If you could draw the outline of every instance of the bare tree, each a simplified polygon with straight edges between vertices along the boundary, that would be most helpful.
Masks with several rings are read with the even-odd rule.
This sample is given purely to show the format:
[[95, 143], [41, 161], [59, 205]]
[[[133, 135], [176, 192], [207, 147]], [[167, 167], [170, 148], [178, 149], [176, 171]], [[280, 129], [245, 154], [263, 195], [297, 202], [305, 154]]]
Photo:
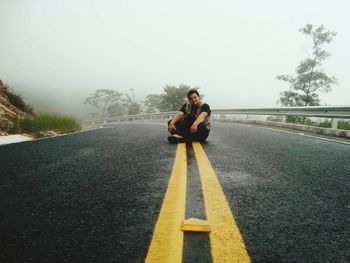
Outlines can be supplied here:
[[116, 104], [121, 101], [121, 97], [123, 94], [118, 92], [114, 90], [104, 89], [99, 89], [101, 90], [97, 90], [90, 95], [85, 101], [84, 104], [90, 104], [96, 107], [97, 108], [103, 107], [102, 114], [102, 118], [105, 117], [105, 114], [107, 106], [111, 104]]

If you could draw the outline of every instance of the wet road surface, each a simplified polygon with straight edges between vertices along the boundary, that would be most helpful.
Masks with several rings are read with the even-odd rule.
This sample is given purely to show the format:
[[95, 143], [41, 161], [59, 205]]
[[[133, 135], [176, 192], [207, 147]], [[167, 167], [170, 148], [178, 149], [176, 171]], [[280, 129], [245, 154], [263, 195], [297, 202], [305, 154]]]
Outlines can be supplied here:
[[[168, 144], [165, 139], [167, 135], [165, 127], [155, 124], [119, 124], [102, 129], [44, 140], [0, 146], [0, 262], [143, 262], [146, 256], [171, 173], [177, 146]], [[208, 141], [202, 145], [218, 177], [243, 238], [252, 262], [350, 262], [350, 146], [281, 132], [242, 125], [218, 123], [214, 125]], [[200, 182], [191, 146], [187, 145], [188, 171], [186, 216], [205, 217]], [[211, 262], [209, 239], [207, 235], [185, 234], [184, 262]]]

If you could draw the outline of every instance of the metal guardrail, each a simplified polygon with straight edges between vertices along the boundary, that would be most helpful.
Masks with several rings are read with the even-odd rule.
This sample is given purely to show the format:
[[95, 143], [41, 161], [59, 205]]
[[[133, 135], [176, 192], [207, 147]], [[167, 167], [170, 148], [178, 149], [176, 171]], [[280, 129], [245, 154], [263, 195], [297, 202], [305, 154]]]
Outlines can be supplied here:
[[212, 112], [216, 114], [232, 114], [253, 115], [265, 115], [288, 116], [304, 116], [311, 117], [334, 118], [346, 118], [344, 119], [350, 118], [350, 106], [338, 107], [330, 107], [315, 106], [311, 107], [295, 107], [273, 108], [268, 108], [246, 109], [225, 109], [213, 110]]
[[[292, 107], [270, 108], [263, 108], [241, 109], [212, 109], [212, 115], [224, 114], [231, 115], [251, 115], [284, 116], [300, 116], [311, 117], [332, 118], [332, 128], [337, 128], [337, 119], [350, 119], [350, 106], [343, 106], [339, 107], [327, 106], [326, 107], [320, 106], [315, 106], [311, 107]], [[82, 122], [83, 126], [97, 125], [122, 121], [148, 120], [165, 119], [170, 119], [177, 111], [171, 111], [169, 112], [151, 113], [134, 115], [130, 115], [97, 119], [87, 120]]]

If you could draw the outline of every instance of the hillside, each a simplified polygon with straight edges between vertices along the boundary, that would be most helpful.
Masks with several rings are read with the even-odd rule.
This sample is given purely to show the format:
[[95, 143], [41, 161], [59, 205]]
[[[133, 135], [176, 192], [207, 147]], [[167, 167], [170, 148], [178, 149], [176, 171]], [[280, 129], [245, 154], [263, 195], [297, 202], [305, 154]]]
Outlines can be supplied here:
[[[0, 133], [3, 135], [7, 133], [8, 133], [12, 126], [13, 122], [16, 117], [22, 117], [26, 115], [26, 113], [22, 110], [28, 109], [27, 105], [23, 103], [22, 99], [18, 96], [10, 92], [6, 87], [0, 79]], [[17, 106], [13, 105], [17, 103]], [[22, 109], [18, 108], [21, 107]]]

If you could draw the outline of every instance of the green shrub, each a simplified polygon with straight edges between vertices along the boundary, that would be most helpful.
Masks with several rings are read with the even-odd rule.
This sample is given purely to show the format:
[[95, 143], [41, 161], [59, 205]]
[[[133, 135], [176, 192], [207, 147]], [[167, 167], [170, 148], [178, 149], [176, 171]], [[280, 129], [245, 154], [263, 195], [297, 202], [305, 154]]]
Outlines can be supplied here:
[[37, 132], [42, 131], [53, 130], [60, 133], [64, 133], [76, 131], [81, 129], [80, 125], [73, 117], [61, 116], [58, 115], [45, 113], [46, 114], [39, 114], [35, 119], [35, 131]]
[[15, 133], [19, 133], [23, 132], [21, 130], [21, 119], [20, 119], [17, 117], [16, 116], [13, 122], [12, 129], [11, 127], [10, 132]]
[[[305, 117], [299, 116], [287, 116], [287, 122], [292, 123], [302, 124], [305, 125], [321, 127], [326, 128], [331, 128], [331, 121], [326, 121], [319, 123]], [[338, 127], [340, 129], [344, 129], [339, 127], [342, 125], [344, 127], [350, 126], [349, 123], [350, 122], [344, 122], [344, 124], [339, 124], [342, 122], [339, 122]]]
[[73, 117], [61, 116], [53, 114], [42, 113], [35, 116], [26, 116], [23, 118], [16, 118], [13, 124], [12, 132], [17, 133], [26, 133], [37, 134], [43, 131], [47, 131], [49, 130], [54, 131], [57, 133], [65, 133], [77, 131], [81, 129], [80, 125]]
[[341, 129], [346, 130], [350, 130], [350, 121], [339, 121], [338, 124], [338, 128]]
[[310, 119], [305, 119], [304, 123], [303, 124], [311, 126], [317, 126], [317, 122], [315, 122]]
[[331, 122], [329, 121], [324, 121], [326, 122], [322, 122], [317, 125], [317, 126], [325, 128], [331, 128]]
[[288, 116], [286, 117], [286, 121], [287, 123], [291, 123], [304, 124], [305, 123], [306, 117], [298, 116]]

